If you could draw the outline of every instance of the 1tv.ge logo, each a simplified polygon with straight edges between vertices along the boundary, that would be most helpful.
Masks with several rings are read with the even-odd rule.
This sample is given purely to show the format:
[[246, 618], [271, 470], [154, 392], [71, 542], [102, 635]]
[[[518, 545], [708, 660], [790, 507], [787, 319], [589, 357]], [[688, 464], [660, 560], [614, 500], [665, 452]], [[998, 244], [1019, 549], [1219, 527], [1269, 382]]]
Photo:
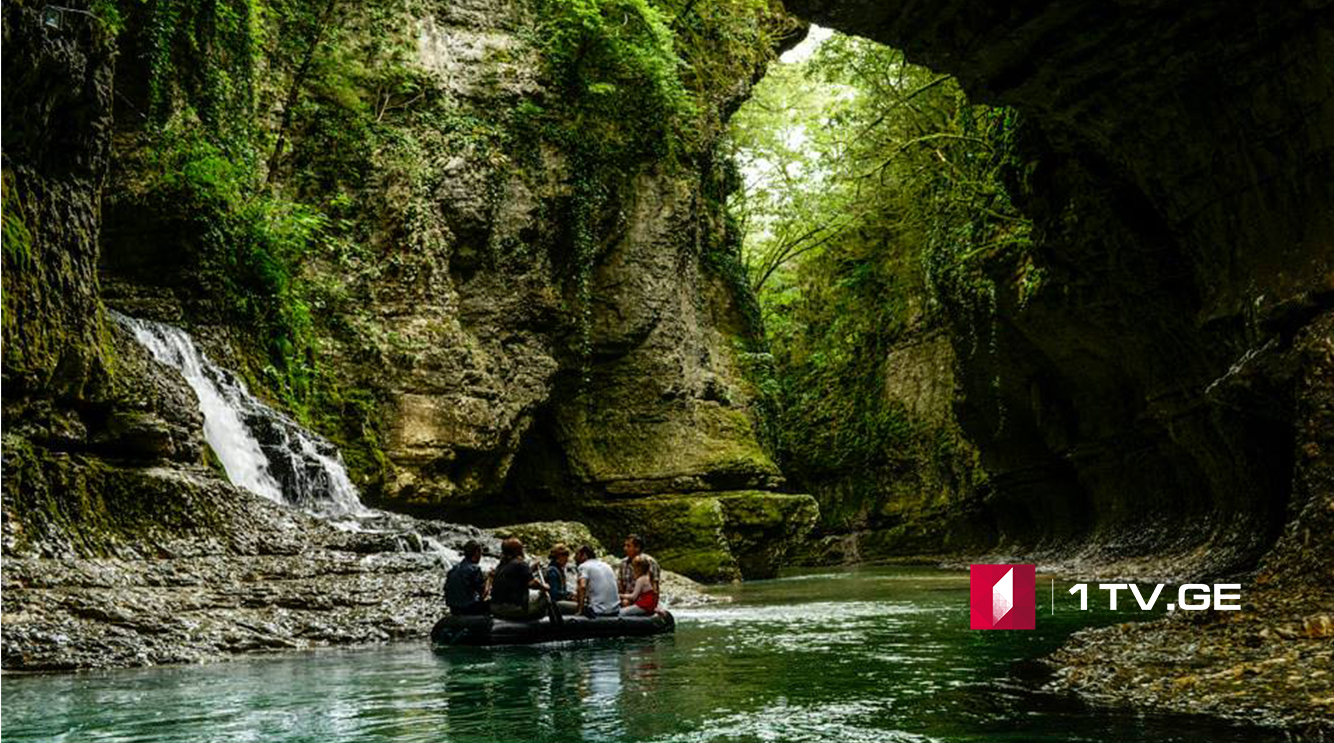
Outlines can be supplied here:
[[975, 630], [1008, 629], [1035, 629], [1035, 565], [1006, 565], [972, 564], [970, 568], [970, 628]]
[[[977, 630], [1006, 629], [1035, 629], [1035, 565], [1003, 565], [975, 564], [970, 566], [970, 628]], [[1167, 604], [1166, 611], [1239, 610], [1240, 584], [1184, 584], [1177, 589], [1177, 602]], [[1159, 583], [1146, 595], [1136, 583], [1099, 583], [1098, 588], [1108, 593], [1109, 610], [1118, 610], [1118, 591], [1126, 590], [1142, 611], [1152, 610], [1163, 593], [1164, 585]], [[1080, 610], [1087, 611], [1089, 587], [1087, 583], [1077, 583], [1068, 590], [1070, 594], [1080, 596]], [[1051, 611], [1055, 612], [1055, 588], [1053, 580]]]

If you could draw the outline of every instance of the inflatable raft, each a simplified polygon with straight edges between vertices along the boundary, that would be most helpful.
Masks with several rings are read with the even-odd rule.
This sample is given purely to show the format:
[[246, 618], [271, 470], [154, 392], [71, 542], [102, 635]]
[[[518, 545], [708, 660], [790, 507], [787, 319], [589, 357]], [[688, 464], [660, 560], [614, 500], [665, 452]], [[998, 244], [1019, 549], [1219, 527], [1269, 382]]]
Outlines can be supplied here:
[[549, 618], [525, 622], [505, 620], [489, 616], [446, 616], [437, 622], [431, 632], [432, 644], [439, 646], [462, 645], [477, 646], [523, 644], [595, 638], [648, 636], [674, 632], [674, 619], [669, 611], [645, 617], [605, 617], [590, 619], [580, 616], [565, 616], [559, 624], [553, 624]]

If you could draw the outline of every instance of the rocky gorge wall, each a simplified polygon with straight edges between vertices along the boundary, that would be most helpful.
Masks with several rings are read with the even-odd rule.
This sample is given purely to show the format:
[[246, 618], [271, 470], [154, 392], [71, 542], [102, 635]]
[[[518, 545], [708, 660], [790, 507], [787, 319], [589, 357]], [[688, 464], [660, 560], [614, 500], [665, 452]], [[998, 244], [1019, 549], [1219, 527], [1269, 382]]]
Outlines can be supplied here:
[[[807, 17], [903, 47], [912, 58], [957, 75], [976, 98], [1020, 107], [1030, 118], [1023, 144], [1029, 168], [1015, 175], [1014, 193], [1039, 230], [1034, 257], [1048, 275], [1036, 292], [1019, 299], [1012, 265], [989, 265], [996, 303], [948, 308], [960, 396], [954, 408], [992, 476], [985, 501], [958, 520], [944, 500], [947, 530], [1010, 549], [1064, 554], [1087, 544], [1101, 557], [1169, 554], [1204, 572], [1252, 563], [1286, 529], [1284, 544], [1318, 545], [1298, 523], [1320, 515], [1323, 491], [1305, 484], [1323, 461], [1318, 447], [1294, 445], [1313, 401], [1296, 390], [1314, 371], [1295, 341], [1327, 307], [1330, 297], [1328, 91], [1328, 5], [1253, 17], [1242, 10], [1122, 9], [1103, 18], [1085, 7], [900, 10], [849, 3], [793, 3]], [[775, 532], [785, 544], [815, 520], [810, 500], [774, 492], [782, 477], [759, 442], [744, 365], [755, 331], [730, 273], [733, 240], [719, 205], [728, 178], [704, 137], [677, 168], [648, 155], [620, 163], [593, 220], [581, 218], [581, 152], [548, 132], [522, 137], [485, 114], [553, 104], [527, 5], [479, 2], [436, 7], [408, 4], [385, 16], [351, 12], [322, 44], [409, 71], [415, 92], [376, 98], [369, 115], [398, 142], [357, 159], [321, 161], [310, 152], [349, 146], [320, 132], [318, 119], [339, 113], [322, 87], [304, 114], [287, 111], [302, 68], [283, 72], [281, 51], [267, 46], [268, 72], [254, 77], [259, 120], [280, 137], [263, 177], [297, 198], [327, 188], [354, 205], [334, 219], [355, 224], [355, 246], [306, 257], [299, 272], [324, 290], [311, 301], [314, 341], [303, 353], [327, 383], [302, 404], [311, 423], [340, 442], [369, 500], [393, 508], [488, 523], [577, 516], [598, 526], [605, 541], [630, 524], [657, 525], [666, 513], [703, 526], [661, 542], [674, 559], [713, 555], [690, 569], [700, 577], [734, 577], [739, 563], [728, 544]], [[202, 225], [169, 210], [145, 186], [145, 119], [154, 107], [144, 18], [128, 10], [119, 37], [74, 19], [58, 32], [34, 29], [35, 9], [15, 5], [5, 26], [17, 70], [6, 162], [6, 416], [35, 439], [70, 449], [162, 426], [130, 421], [116, 406], [151, 410], [149, 401], [126, 401], [108, 370], [116, 339], [104, 329], [98, 297], [127, 312], [188, 325], [215, 354], [280, 399], [259, 340], [199, 277]], [[900, 494], [877, 501], [864, 484], [824, 481], [832, 530], [918, 529], [924, 510], [894, 511], [928, 492], [891, 472], [868, 487]], [[913, 375], [944, 360], [937, 343], [904, 345], [901, 403], [914, 405]], [[725, 112], [742, 97], [754, 68], [710, 89], [709, 110]], [[395, 38], [393, 54], [365, 49], [366, 39]], [[414, 119], [425, 99], [448, 115]], [[754, 575], [772, 570], [772, 558], [747, 559]], [[311, 173], [339, 166], [331, 186]]]
[[[132, 431], [102, 435], [87, 422], [120, 421], [87, 380], [101, 378], [162, 419], [197, 417], [184, 398], [159, 395], [142, 383], [154, 363], [117, 364], [143, 353], [107, 325], [101, 306], [187, 327], [210, 356], [240, 373], [256, 390], [339, 443], [366, 502], [389, 509], [490, 525], [555, 518], [587, 520], [608, 545], [639, 529], [666, 567], [711, 580], [771, 574], [817, 517], [810, 497], [778, 492], [783, 477], [759, 442], [742, 356], [756, 339], [729, 271], [736, 260], [721, 208], [724, 176], [711, 157], [717, 117], [743, 96], [754, 67], [697, 87], [702, 131], [671, 163], [646, 155], [589, 165], [588, 154], [562, 133], [569, 128], [535, 29], [548, 19], [527, 3], [479, 1], [463, 3], [401, 3], [374, 9], [331, 4], [294, 5], [268, 34], [251, 38], [232, 18], [261, 18], [248, 3], [234, 3], [230, 16], [191, 4], [161, 26], [157, 8], [126, 4], [112, 18], [68, 17], [63, 29], [43, 28], [34, 7], [6, 7], [5, 28], [10, 69], [26, 69], [6, 103], [6, 249], [5, 402], [9, 452], [36, 442], [35, 470], [6, 472], [6, 516], [18, 532], [41, 519], [21, 497], [52, 455], [59, 461], [100, 435], [119, 448]], [[194, 470], [207, 461], [195, 430], [194, 445], [135, 451], [137, 465]], [[88, 429], [58, 443], [41, 428], [54, 398]], [[10, 213], [22, 213], [30, 252], [11, 251]], [[37, 209], [66, 209], [75, 218], [45, 219]], [[51, 380], [56, 370], [70, 377], [67, 391]], [[101, 466], [76, 456], [77, 468]]]
[[946, 309], [958, 365], [958, 418], [991, 475], [984, 521], [995, 526], [1000, 551], [1110, 559], [1167, 556], [1166, 569], [1205, 574], [1253, 564], [1285, 530], [1305, 533], [1304, 521], [1329, 510], [1331, 491], [1305, 485], [1329, 454], [1302, 441], [1322, 398], [1301, 380], [1313, 372], [1305, 338], [1320, 337], [1334, 287], [1334, 75], [1334, 7], [1325, 2], [1279, 7], [1173, 3], [1129, 5], [958, 2], [933, 5], [797, 0], [789, 9], [814, 22], [891, 44], [915, 62], [957, 76], [973, 99], [1016, 107], [1026, 116], [1022, 167], [1012, 175], [1014, 199], [1035, 224], [1033, 260], [1047, 275], [1034, 294], [1021, 296], [1017, 267], [1000, 261], [985, 267], [995, 289], [992, 306], [960, 302]]
[[920, 317], [906, 330], [887, 334], [882, 347], [887, 350], [873, 367], [874, 393], [871, 404], [883, 406], [905, 430], [876, 443], [869, 455], [852, 464], [826, 444], [814, 446], [790, 446], [784, 468], [796, 487], [811, 494], [819, 504], [820, 519], [815, 533], [800, 558], [814, 565], [868, 562], [882, 559], [982, 552], [994, 545], [999, 537], [985, 502], [989, 484], [977, 451], [964, 435], [954, 416], [956, 355], [941, 319]]
[[[811, 498], [774, 491], [782, 477], [759, 444], [739, 359], [753, 333], [738, 305], [708, 139], [669, 169], [649, 159], [594, 183], [612, 194], [577, 219], [587, 181], [552, 117], [529, 139], [487, 116], [544, 102], [530, 6], [521, 3], [399, 4], [387, 10], [320, 3], [260, 17], [251, 3], [177, 5], [178, 16], [155, 17], [165, 6], [125, 3], [44, 23], [41, 6], [5, 5], [3, 587], [5, 669], [46, 670], [201, 661], [238, 653], [423, 636], [438, 612], [442, 561], [467, 538], [495, 539], [477, 529], [382, 512], [352, 532], [231, 485], [203, 437], [198, 403], [179, 375], [155, 361], [104, 308], [187, 327], [203, 349], [275, 405], [339, 441], [366, 500], [393, 509], [493, 525], [553, 516], [586, 519], [608, 545], [638, 529], [664, 564], [710, 580], [770, 574], [816, 519]], [[748, 73], [705, 100], [713, 111], [744, 93]], [[682, 598], [692, 584], [673, 576], [673, 597]], [[263, 37], [246, 32], [268, 21], [279, 25]]]

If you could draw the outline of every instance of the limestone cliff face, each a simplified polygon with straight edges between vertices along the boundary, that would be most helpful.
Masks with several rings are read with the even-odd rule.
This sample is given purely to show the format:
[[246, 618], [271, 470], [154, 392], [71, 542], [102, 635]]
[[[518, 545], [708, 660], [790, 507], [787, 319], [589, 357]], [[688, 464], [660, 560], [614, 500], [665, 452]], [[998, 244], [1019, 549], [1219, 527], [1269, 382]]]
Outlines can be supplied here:
[[751, 337], [739, 315], [733, 289], [703, 263], [705, 251], [720, 251], [726, 237], [719, 212], [703, 202], [710, 174], [672, 177], [650, 172], [636, 180], [633, 202], [625, 207], [625, 229], [597, 264], [593, 282], [592, 362], [578, 389], [557, 404], [552, 427], [576, 479], [613, 496], [776, 486], [782, 482], [776, 466], [761, 448], [748, 407], [750, 394], [735, 357]]
[[[368, 483], [374, 500], [384, 506], [491, 525], [538, 518], [588, 519], [604, 542], [617, 545], [632, 527], [647, 536], [666, 566], [703, 579], [735, 578], [742, 564], [754, 575], [770, 574], [814, 518], [814, 503], [795, 497], [806, 518], [786, 523], [778, 513], [752, 514], [761, 529], [773, 530], [774, 544], [748, 550], [734, 535], [754, 525], [737, 513], [694, 525], [696, 532], [634, 516], [665, 498], [714, 504], [717, 490], [787, 505], [792, 498], [763, 492], [782, 484], [777, 468], [758, 442], [748, 386], [735, 357], [750, 338], [732, 288], [707, 259], [727, 249], [709, 144], [685, 168], [644, 163], [607, 199], [596, 218], [593, 256], [576, 256], [571, 182], [582, 175], [565, 150], [537, 140], [490, 149], [463, 149], [444, 162], [422, 206], [430, 212], [431, 235], [415, 225], [386, 220], [376, 241], [420, 240], [425, 250], [404, 259], [396, 277], [374, 276], [351, 288], [366, 300], [347, 321], [356, 332], [332, 335], [334, 364], [356, 385], [380, 390], [385, 463], [380, 482]], [[519, 39], [529, 24], [521, 6], [444, 4], [420, 19], [416, 63], [465, 109], [480, 112], [544, 99], [533, 49]], [[617, 516], [608, 518], [602, 503], [617, 498]], [[698, 541], [709, 543], [709, 561], [695, 554]]]
[[[338, 226], [357, 242], [350, 253], [309, 255], [298, 278], [322, 290], [309, 308], [315, 342], [305, 359], [337, 393], [308, 402], [310, 422], [341, 443], [365, 502], [385, 508], [490, 525], [546, 518], [589, 519], [607, 544], [617, 544], [633, 523], [664, 561], [707, 579], [770, 574], [815, 520], [815, 503], [805, 496], [775, 494], [783, 479], [758, 439], [750, 388], [737, 357], [754, 337], [723, 265], [736, 260], [721, 211], [723, 174], [706, 140], [669, 167], [650, 158], [617, 174], [591, 220], [575, 219], [576, 181], [585, 176], [566, 142], [505, 128], [522, 105], [556, 107], [544, 87], [531, 3], [472, 0], [462, 3], [415, 3], [384, 10], [337, 5], [336, 20], [312, 46], [399, 70], [419, 91], [372, 101], [380, 143], [334, 180], [349, 193]], [[37, 10], [6, 8], [6, 60], [31, 71], [6, 100], [6, 415], [27, 390], [39, 408], [68, 388], [74, 396], [116, 353], [137, 354], [134, 345], [103, 330], [102, 306], [187, 326], [211, 356], [243, 374], [262, 394], [275, 376], [260, 338], [215, 291], [222, 276], [207, 254], [219, 225], [164, 188], [152, 112], [175, 105], [183, 138], [223, 117], [204, 80], [179, 72], [189, 64], [236, 64], [235, 42], [205, 17], [170, 54], [217, 54], [222, 61], [182, 58], [166, 73], [150, 70], [153, 10], [126, 5], [118, 37], [87, 20], [58, 33], [38, 28]], [[235, 119], [260, 122], [264, 188], [287, 199], [329, 200], [294, 162], [327, 145], [319, 116], [289, 115], [302, 72], [282, 68], [283, 44], [300, 46], [300, 25], [271, 38], [256, 66], [222, 72], [253, 87], [254, 111], [243, 99]], [[10, 256], [10, 194], [32, 235], [32, 254]], [[651, 517], [664, 502], [670, 510], [708, 511], [708, 518], [671, 526]], [[141, 407], [192, 414], [190, 405], [145, 394]], [[195, 467], [204, 460], [196, 435], [194, 446], [183, 446], [174, 466]], [[727, 109], [746, 93], [745, 79], [706, 105]], [[591, 233], [591, 250], [581, 253], [579, 231]], [[134, 387], [139, 372], [123, 374], [117, 384]], [[412, 107], [424, 99], [435, 107], [419, 117]], [[339, 94], [317, 87], [312, 101]]]
[[1279, 7], [1180, 3], [1137, 5], [952, 2], [934, 5], [827, 0], [798, 0], [790, 8], [808, 19], [900, 47], [914, 61], [957, 76], [974, 98], [1016, 107], [1030, 118], [1027, 154], [1035, 169], [1014, 184], [1023, 210], [1036, 221], [1037, 262], [1051, 276], [1035, 297], [1020, 301], [1013, 265], [988, 267], [998, 289], [995, 308], [956, 306], [949, 309], [959, 366], [959, 419], [995, 477], [988, 506], [1003, 549], [1049, 548], [1066, 554], [1081, 546], [1103, 557], [1175, 554], [1180, 570], [1218, 570], [1255, 561], [1289, 522], [1327, 511], [1329, 492], [1313, 493], [1309, 484], [1329, 455], [1317, 444], [1303, 444], [1294, 458], [1295, 433], [1312, 427], [1310, 354], [1294, 339], [1329, 333], [1316, 319], [1329, 313], [1334, 280], [1334, 5], [1324, 2]]
[[[647, 535], [665, 565], [702, 579], [732, 578], [743, 565], [751, 575], [769, 575], [814, 519], [813, 502], [795, 498], [803, 517], [784, 523], [791, 497], [762, 492], [782, 484], [777, 468], [759, 443], [749, 387], [736, 356], [751, 339], [731, 284], [708, 260], [728, 249], [709, 146], [691, 168], [671, 168], [645, 163], [603, 207], [591, 266], [580, 267], [572, 254], [571, 180], [580, 175], [561, 149], [543, 146], [534, 164], [522, 165], [524, 153], [506, 152], [501, 164], [483, 152], [447, 164], [448, 179], [434, 197], [447, 238], [439, 243], [440, 277], [418, 295], [380, 287], [371, 306], [382, 326], [405, 334], [420, 352], [387, 374], [389, 469], [380, 502], [494, 525], [535, 517], [585, 519], [606, 543], [617, 545], [628, 530]], [[476, 32], [476, 18], [447, 9], [423, 22], [422, 65], [437, 72], [439, 84], [471, 91], [472, 106], [513, 106], [543, 94], [533, 81], [458, 52], [482, 42], [461, 42]], [[751, 514], [758, 524], [717, 504], [718, 491], [782, 505], [771, 514]], [[507, 23], [493, 11], [486, 15], [486, 44], [524, 47], [496, 30], [522, 28], [522, 19]], [[676, 504], [687, 513], [705, 510], [716, 516], [679, 525], [648, 517]], [[755, 528], [773, 530], [774, 544], [748, 550], [737, 534]], [[506, 83], [481, 95], [469, 80], [498, 78]], [[499, 194], [483, 199], [487, 184], [500, 183]]]
[[[957, 358], [945, 328], [928, 326], [899, 340], [883, 362], [884, 398], [897, 402], [924, 431], [915, 446], [904, 454], [907, 461], [873, 474], [873, 488], [856, 494], [865, 520], [852, 523], [851, 557], [870, 559], [888, 554], [918, 554], [960, 552], [984, 547], [997, 537], [988, 519], [979, 513], [989, 488], [975, 447], [966, 439], [954, 416]], [[836, 510], [822, 503], [822, 510]]]
[[[561, 252], [564, 162], [554, 154], [543, 164], [546, 183], [529, 186], [520, 174], [500, 173], [506, 187], [492, 210], [479, 215], [475, 225], [444, 221], [453, 239], [441, 244], [440, 279], [424, 286], [368, 285], [373, 326], [362, 338], [392, 330], [406, 353], [377, 348], [393, 365], [349, 368], [369, 385], [384, 384], [388, 395], [386, 454], [390, 463], [382, 495], [383, 501], [500, 521], [513, 516], [485, 513], [504, 491], [523, 501], [522, 487], [505, 485], [519, 453], [526, 452], [520, 467], [550, 488], [584, 490], [591, 494], [633, 495], [778, 485], [782, 478], [756, 437], [748, 390], [734, 355], [747, 339], [730, 287], [704, 264], [704, 253], [723, 239], [700, 197], [707, 174], [645, 171], [633, 183], [592, 266], [587, 311], [573, 295]], [[482, 161], [459, 164], [460, 183], [436, 194], [443, 214], [460, 213], [477, 192], [467, 187], [468, 178], [497, 178]], [[557, 247], [516, 261], [496, 261], [488, 248], [520, 233], [547, 236]], [[586, 311], [589, 341], [586, 354], [576, 347]]]
[[816, 564], [869, 561], [894, 556], [976, 552], [993, 545], [997, 536], [984, 504], [989, 487], [976, 448], [967, 440], [954, 416], [956, 356], [946, 329], [939, 320], [920, 318], [915, 325], [885, 341], [889, 351], [875, 368], [879, 403], [896, 412], [911, 430], [878, 449], [876, 458], [860, 466], [849, 466], [844, 462], [813, 457], [803, 449], [794, 449], [784, 467], [799, 488], [817, 498], [820, 510], [818, 537], [808, 545], [802, 559]]

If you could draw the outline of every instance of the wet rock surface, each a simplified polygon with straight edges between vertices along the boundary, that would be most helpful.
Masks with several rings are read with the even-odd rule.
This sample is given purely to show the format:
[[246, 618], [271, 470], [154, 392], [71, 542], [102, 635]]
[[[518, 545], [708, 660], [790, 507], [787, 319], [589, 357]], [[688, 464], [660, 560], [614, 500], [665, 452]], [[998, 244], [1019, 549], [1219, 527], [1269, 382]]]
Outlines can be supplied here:
[[[2, 584], [5, 628], [0, 656], [5, 671], [54, 671], [216, 661], [241, 654], [427, 638], [432, 625], [446, 612], [441, 593], [445, 574], [465, 540], [476, 539], [484, 544], [484, 564], [493, 564], [499, 542], [483, 530], [383, 513], [361, 519], [355, 532], [237, 491], [248, 528], [268, 524], [252, 539], [230, 543], [184, 541], [173, 545], [179, 554], [126, 558], [49, 558], [6, 555]], [[664, 571], [663, 598], [676, 608], [717, 601], [687, 577]]]
[[1251, 722], [1284, 727], [1319, 741], [1334, 736], [1334, 602], [1326, 592], [1270, 589], [1247, 594], [1242, 611], [1179, 612], [1162, 620], [1081, 631], [1045, 662], [1054, 670], [1053, 687], [1077, 691], [1098, 702], [1186, 712], [1202, 712]]
[[6, 670], [39, 671], [210, 661], [241, 653], [425, 637], [444, 609], [441, 590], [445, 573], [464, 541], [477, 538], [494, 555], [497, 540], [475, 529], [380, 512], [340, 527], [224, 484], [204, 470], [187, 479], [174, 474], [179, 509], [194, 508], [196, 497], [217, 503], [209, 536], [192, 536], [178, 531], [118, 542], [107, 557], [80, 557], [77, 545], [50, 537], [35, 551], [10, 551], [12, 533], [20, 528], [13, 518], [6, 518], [6, 550], [3, 575], [3, 666]]
[[[203, 466], [111, 464], [90, 457], [27, 452], [23, 461], [15, 462], [12, 437], [6, 440], [6, 467], [31, 466], [55, 481], [68, 475], [86, 489], [52, 495], [58, 504], [48, 513], [29, 508], [19, 515], [8, 497], [3, 510], [4, 569], [0, 576], [4, 630], [0, 645], [0, 663], [6, 671], [54, 671], [215, 661], [240, 654], [424, 638], [445, 610], [441, 593], [445, 574], [468, 539], [483, 543], [485, 568], [494, 564], [500, 540], [487, 530], [379, 511], [328, 521], [234, 487]], [[664, 572], [664, 598], [674, 607], [716, 601], [685, 576]], [[538, 545], [538, 534], [553, 533], [565, 540], [590, 533], [581, 523], [565, 522], [513, 527]], [[131, 502], [152, 501], [152, 509], [110, 514], [100, 494], [127, 493]], [[70, 514], [68, 496], [88, 510]], [[29, 472], [24, 481], [39, 481]]]

